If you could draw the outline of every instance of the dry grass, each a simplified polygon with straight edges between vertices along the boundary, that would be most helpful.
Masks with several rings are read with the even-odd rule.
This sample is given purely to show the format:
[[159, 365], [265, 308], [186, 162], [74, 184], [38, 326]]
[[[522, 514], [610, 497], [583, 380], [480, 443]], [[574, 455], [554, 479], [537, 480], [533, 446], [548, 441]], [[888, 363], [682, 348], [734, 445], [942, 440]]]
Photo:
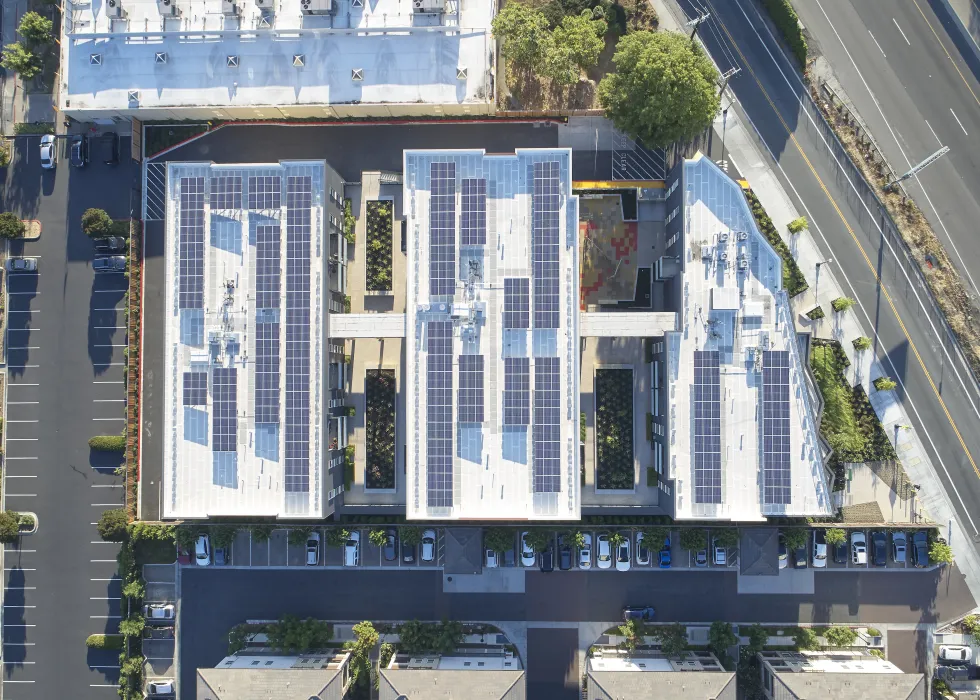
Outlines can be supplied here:
[[884, 192], [885, 174], [880, 165], [875, 162], [870, 149], [858, 136], [854, 128], [840, 118], [839, 114], [820, 97], [816, 87], [811, 85], [812, 97], [832, 126], [851, 157], [869, 183], [874, 183], [877, 196], [884, 204], [903, 237], [954, 333], [974, 373], [980, 373], [980, 317], [975, 301], [968, 293], [947, 252], [930, 225], [911, 199], [905, 199], [897, 192]]

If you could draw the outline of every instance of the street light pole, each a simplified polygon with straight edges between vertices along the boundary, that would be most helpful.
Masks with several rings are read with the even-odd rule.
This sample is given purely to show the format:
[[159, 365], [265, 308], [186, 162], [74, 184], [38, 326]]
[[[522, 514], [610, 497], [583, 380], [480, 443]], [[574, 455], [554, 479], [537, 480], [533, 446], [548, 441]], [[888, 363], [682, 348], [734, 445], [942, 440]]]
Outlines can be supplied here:
[[814, 294], [815, 298], [816, 305], [820, 306], [819, 305], [819, 300], [818, 293], [819, 287], [820, 269], [822, 265], [829, 264], [833, 262], [833, 258], [828, 258], [828, 259], [820, 261], [816, 263], [815, 284]]

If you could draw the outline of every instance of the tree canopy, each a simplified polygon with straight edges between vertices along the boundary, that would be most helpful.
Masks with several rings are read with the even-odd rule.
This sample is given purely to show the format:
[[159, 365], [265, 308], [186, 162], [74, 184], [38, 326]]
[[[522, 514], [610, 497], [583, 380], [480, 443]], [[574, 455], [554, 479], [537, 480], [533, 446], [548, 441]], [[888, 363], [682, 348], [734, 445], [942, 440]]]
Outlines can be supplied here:
[[544, 46], [550, 37], [547, 18], [541, 11], [520, 2], [512, 1], [504, 5], [493, 20], [492, 25], [493, 34], [502, 40], [501, 51], [505, 57], [519, 64], [529, 67], [536, 65], [543, 55]]
[[86, 235], [93, 237], [102, 237], [107, 236], [111, 233], [112, 225], [112, 220], [104, 210], [96, 208], [90, 208], [84, 211], [81, 220], [83, 231]]
[[603, 78], [598, 87], [598, 94], [606, 114], [617, 128], [651, 148], [663, 147], [677, 141], [688, 141], [710, 125], [721, 103], [716, 84], [719, 76], [714, 66], [698, 45], [682, 35], [668, 32], [635, 32], [624, 36], [619, 40], [613, 60], [617, 69]]
[[19, 25], [17, 31], [29, 45], [38, 45], [48, 43], [52, 38], [53, 22], [34, 11], [27, 11], [22, 17]]
[[41, 71], [41, 64], [38, 57], [19, 42], [13, 42], [3, 47], [0, 63], [5, 69], [18, 73], [22, 79], [28, 80], [33, 78]]
[[12, 212], [0, 213], [0, 237], [10, 239], [17, 238], [23, 236], [26, 228], [24, 223]]

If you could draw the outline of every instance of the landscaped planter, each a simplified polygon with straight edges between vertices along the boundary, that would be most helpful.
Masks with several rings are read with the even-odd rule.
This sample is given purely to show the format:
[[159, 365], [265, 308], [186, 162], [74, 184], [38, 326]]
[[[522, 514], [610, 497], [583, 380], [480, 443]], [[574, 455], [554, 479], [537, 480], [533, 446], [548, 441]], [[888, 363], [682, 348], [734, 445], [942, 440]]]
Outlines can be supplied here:
[[373, 294], [392, 294], [392, 276], [393, 201], [389, 200], [371, 200], [366, 203], [366, 222], [367, 232], [365, 244], [366, 255], [365, 266], [365, 292]]
[[632, 368], [598, 368], [594, 376], [594, 387], [596, 411], [595, 426], [596, 461], [596, 488], [600, 490], [633, 491], [635, 487], [634, 456], [633, 372]]
[[39, 521], [37, 515], [33, 512], [20, 511], [21, 520], [19, 530], [21, 535], [29, 535], [34, 534], [38, 531]]
[[394, 490], [396, 486], [395, 468], [396, 418], [395, 408], [396, 390], [395, 370], [391, 369], [367, 370], [365, 377], [365, 488], [375, 490]]

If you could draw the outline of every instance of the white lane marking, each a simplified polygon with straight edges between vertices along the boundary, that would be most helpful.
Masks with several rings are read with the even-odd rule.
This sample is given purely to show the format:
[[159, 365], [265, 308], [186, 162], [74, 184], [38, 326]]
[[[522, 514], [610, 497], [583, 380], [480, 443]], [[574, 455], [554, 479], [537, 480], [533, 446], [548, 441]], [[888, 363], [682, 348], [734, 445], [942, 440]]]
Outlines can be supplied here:
[[10, 609], [17, 608], [34, 609], [38, 606], [30, 605], [5, 605], [2, 607], [7, 608], [12, 608]]
[[103, 348], [124, 347], [128, 347], [128, 344], [96, 344], [92, 347]]
[[38, 350], [41, 348], [38, 346], [8, 346], [8, 350]]
[[118, 507], [124, 504], [120, 503], [95, 503], [90, 505], [93, 507]]
[[96, 421], [124, 421], [128, 419], [125, 417], [120, 417], [118, 418], [94, 418], [91, 420]]
[[31, 549], [6, 548], [5, 548], [4, 551], [7, 552], [31, 553], [36, 553], [37, 550]]
[[35, 456], [31, 457], [11, 457], [9, 456], [5, 458], [7, 461], [14, 460], [36, 460], [39, 458]]
[[950, 111], [957, 123], [958, 124], [965, 135], [968, 136], [966, 129], [965, 129], [955, 113], [951, 107]]
[[35, 405], [39, 403], [39, 401], [8, 401], [6, 405]]
[[93, 329], [110, 329], [114, 330], [119, 329], [126, 329], [126, 326], [94, 326]]
[[875, 44], [879, 49], [880, 52], [882, 53], [883, 57], [888, 58], [882, 48], [873, 35], [870, 30], [868, 30], [871, 37]]
[[36, 441], [39, 439], [37, 438], [14, 438], [8, 437], [5, 439], [9, 442], [10, 441]]
[[8, 474], [7, 473], [6, 478], [37, 478], [37, 475], [16, 475]]
[[31, 383], [13, 382], [8, 384], [8, 389], [16, 387], [34, 387], [39, 386], [39, 383]]
[[92, 401], [97, 403], [101, 402], [124, 402], [128, 400], [126, 399], [96, 399]]
[[121, 600], [121, 597], [90, 597], [90, 600]]
[[24, 419], [20, 420], [7, 420], [6, 422], [7, 424], [18, 423], [37, 423], [40, 421], [37, 419]]
[[90, 486], [93, 488], [122, 488], [125, 486], [122, 484], [94, 484]]
[[90, 290], [94, 293], [123, 293], [127, 291], [127, 289], [123, 288], [117, 290], [113, 289]]
[[893, 16], [893, 22], [898, 30], [901, 34], [905, 40], [908, 45], [911, 46], [911, 44], [904, 32], [899, 25], [896, 19]]
[[120, 311], [122, 309], [118, 307], [112, 307], [110, 308], [99, 308], [93, 309], [93, 311], [100, 312], [116, 311]]
[[90, 615], [90, 619], [119, 619], [122, 617], [118, 615]]

